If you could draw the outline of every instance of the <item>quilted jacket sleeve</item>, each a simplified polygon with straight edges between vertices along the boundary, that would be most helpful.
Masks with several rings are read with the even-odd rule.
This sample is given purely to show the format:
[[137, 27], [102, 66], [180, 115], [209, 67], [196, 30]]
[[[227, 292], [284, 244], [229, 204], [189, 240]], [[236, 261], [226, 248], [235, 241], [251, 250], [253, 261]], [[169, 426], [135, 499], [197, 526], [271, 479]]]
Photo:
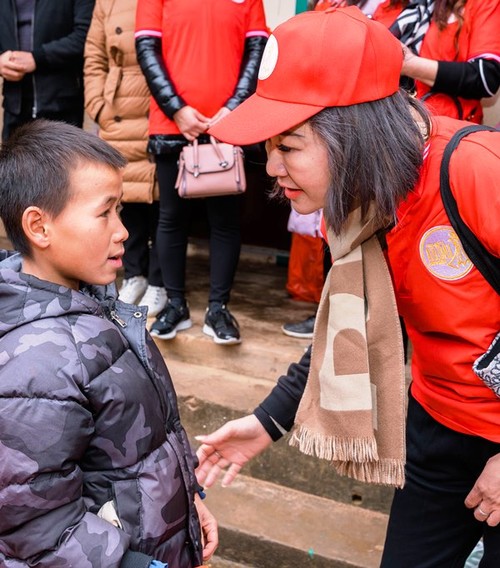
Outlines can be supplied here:
[[254, 92], [256, 88], [258, 72], [263, 52], [267, 41], [267, 37], [258, 36], [247, 37], [245, 41], [245, 49], [239, 78], [233, 94], [229, 100], [224, 104], [228, 109], [233, 110]]
[[162, 38], [146, 35], [142, 35], [136, 38], [136, 48], [138, 61], [152, 95], [163, 112], [171, 119], [177, 111], [186, 106], [186, 102], [177, 93], [171, 79], [162, 57]]
[[106, 79], [109, 69], [109, 63], [106, 51], [106, 46], [104, 24], [104, 17], [101, 0], [97, 0], [85, 45], [84, 80], [85, 102], [85, 108], [91, 118], [96, 121], [97, 116], [104, 105], [104, 91]]
[[40, 70], [44, 68], [51, 69], [65, 67], [74, 62], [81, 62], [83, 55], [86, 37], [92, 16], [95, 0], [74, 0], [73, 5], [73, 19], [71, 32], [64, 36], [44, 43], [33, 51], [33, 55], [38, 69]]

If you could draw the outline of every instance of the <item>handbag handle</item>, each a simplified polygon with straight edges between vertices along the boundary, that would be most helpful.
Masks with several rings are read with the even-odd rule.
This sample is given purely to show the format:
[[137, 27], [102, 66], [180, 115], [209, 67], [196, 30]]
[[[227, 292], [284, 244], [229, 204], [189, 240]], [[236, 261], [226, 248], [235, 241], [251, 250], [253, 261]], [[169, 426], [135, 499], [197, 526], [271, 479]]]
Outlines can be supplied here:
[[[212, 136], [210, 136], [210, 142], [214, 150], [216, 155], [219, 162], [220, 167], [224, 169], [228, 167], [229, 163], [224, 157], [218, 145], [219, 144], [216, 139]], [[193, 147], [193, 174], [196, 179], [200, 175], [199, 166], [199, 151], [198, 149], [199, 145], [197, 137], [192, 143]]]

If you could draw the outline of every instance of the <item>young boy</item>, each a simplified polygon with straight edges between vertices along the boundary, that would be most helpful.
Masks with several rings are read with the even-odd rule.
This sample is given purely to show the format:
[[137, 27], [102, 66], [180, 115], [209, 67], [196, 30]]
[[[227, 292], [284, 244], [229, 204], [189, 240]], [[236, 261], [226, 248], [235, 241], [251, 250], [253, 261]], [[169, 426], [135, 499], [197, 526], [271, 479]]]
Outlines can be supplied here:
[[118, 302], [113, 282], [122, 263], [123, 243], [128, 235], [119, 218], [123, 157], [100, 138], [64, 123], [39, 120], [18, 129], [0, 150], [0, 212], [7, 234], [18, 253], [0, 253], [0, 565], [9, 568], [25, 566], [49, 567], [142, 568], [150, 567], [193, 568], [214, 552], [217, 542], [216, 522], [196, 495], [193, 454], [180, 422], [174, 388], [162, 358], [145, 329], [146, 309]]

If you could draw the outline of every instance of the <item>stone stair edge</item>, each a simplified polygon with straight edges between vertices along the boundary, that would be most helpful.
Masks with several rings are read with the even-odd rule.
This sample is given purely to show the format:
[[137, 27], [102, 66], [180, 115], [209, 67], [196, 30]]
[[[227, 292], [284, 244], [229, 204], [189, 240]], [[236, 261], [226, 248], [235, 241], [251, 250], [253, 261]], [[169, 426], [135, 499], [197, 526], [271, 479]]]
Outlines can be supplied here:
[[[229, 487], [223, 488], [218, 484], [207, 490], [206, 504], [218, 520], [223, 537], [218, 554], [222, 557], [249, 565], [277, 567], [297, 566], [314, 559], [314, 566], [373, 568], [379, 565], [384, 540], [387, 521], [387, 514], [359, 508], [288, 488], [240, 474]], [[238, 543], [250, 549], [238, 551]]]
[[199, 365], [176, 359], [166, 361], [179, 398], [196, 398], [208, 403], [216, 404], [244, 414], [250, 413], [273, 388], [275, 381], [263, 378], [253, 377], [222, 369]]
[[[182, 421], [195, 449], [200, 444], [194, 439], [195, 435], [210, 433], [228, 421], [251, 413], [272, 389], [274, 382], [264, 379], [253, 378], [228, 371], [203, 367], [180, 361], [172, 360], [168, 366], [177, 392]], [[377, 511], [387, 512], [392, 498], [392, 488], [361, 483], [337, 474], [328, 461], [303, 455], [296, 449], [288, 446], [289, 435], [282, 440], [273, 444], [264, 452], [245, 465], [244, 471], [246, 475], [265, 480], [341, 502]]]
[[195, 365], [204, 366], [222, 369], [253, 377], [276, 381], [278, 377], [286, 372], [290, 364], [299, 360], [310, 343], [306, 340], [300, 340], [284, 341], [280, 338], [266, 336], [254, 333], [248, 328], [246, 333], [242, 333], [242, 344], [226, 346], [215, 344], [211, 338], [202, 333], [201, 326], [197, 326], [179, 333], [175, 338], [170, 340], [154, 339], [167, 364], [174, 359], [191, 363]]

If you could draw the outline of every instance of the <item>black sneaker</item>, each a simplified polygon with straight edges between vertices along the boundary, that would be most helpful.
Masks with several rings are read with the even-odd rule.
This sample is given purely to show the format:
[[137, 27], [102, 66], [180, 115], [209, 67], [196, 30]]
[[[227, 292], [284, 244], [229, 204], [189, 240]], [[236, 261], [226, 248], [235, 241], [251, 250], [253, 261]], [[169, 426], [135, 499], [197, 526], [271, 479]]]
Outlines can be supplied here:
[[207, 309], [203, 331], [206, 334], [212, 337], [215, 343], [225, 345], [239, 344], [241, 341], [238, 323], [234, 317], [229, 311], [225, 305], [217, 305]]
[[166, 307], [159, 313], [155, 321], [152, 325], [150, 331], [151, 335], [163, 339], [171, 339], [175, 337], [178, 331], [185, 330], [192, 326], [189, 309], [186, 303], [182, 301], [168, 299]]
[[311, 339], [313, 337], [313, 333], [316, 315], [314, 315], [309, 317], [305, 320], [300, 322], [284, 324], [281, 329], [283, 333], [291, 337]]

